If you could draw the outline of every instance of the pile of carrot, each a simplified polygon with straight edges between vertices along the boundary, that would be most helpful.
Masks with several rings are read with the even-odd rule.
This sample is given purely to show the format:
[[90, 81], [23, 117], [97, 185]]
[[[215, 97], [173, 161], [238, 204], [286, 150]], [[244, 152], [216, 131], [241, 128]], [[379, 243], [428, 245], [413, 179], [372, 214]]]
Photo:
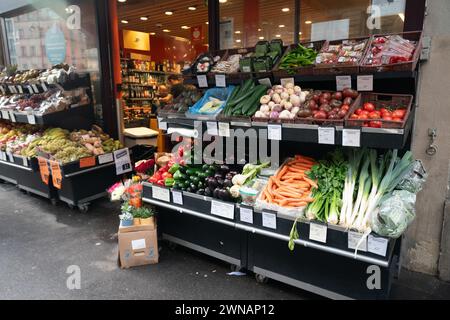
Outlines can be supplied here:
[[267, 185], [261, 194], [261, 199], [271, 204], [275, 204], [287, 208], [303, 207], [314, 201], [310, 196], [312, 188], [317, 188], [317, 183], [314, 181], [308, 178], [307, 173], [316, 163], [314, 159], [300, 155], [296, 155], [294, 159], [285, 164], [277, 173], [275, 176], [270, 177]]

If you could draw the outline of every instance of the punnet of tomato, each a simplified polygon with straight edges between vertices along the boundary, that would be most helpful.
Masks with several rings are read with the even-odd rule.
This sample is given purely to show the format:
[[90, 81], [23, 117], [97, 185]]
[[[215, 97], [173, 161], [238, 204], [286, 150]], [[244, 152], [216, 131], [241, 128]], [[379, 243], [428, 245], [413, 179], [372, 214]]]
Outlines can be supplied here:
[[403, 128], [407, 122], [411, 110], [413, 97], [409, 95], [381, 94], [375, 93], [363, 93], [350, 111], [350, 115], [346, 123], [346, 127], [359, 127], [382, 128]]

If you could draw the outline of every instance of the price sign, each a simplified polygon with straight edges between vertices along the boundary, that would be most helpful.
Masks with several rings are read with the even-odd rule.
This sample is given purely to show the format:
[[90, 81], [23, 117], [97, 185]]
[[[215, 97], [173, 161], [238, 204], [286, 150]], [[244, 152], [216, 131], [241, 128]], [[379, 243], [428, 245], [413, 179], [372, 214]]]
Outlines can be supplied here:
[[102, 164], [110, 163], [114, 161], [113, 154], [111, 153], [106, 153], [108, 154], [99, 155], [98, 158], [100, 166]]
[[253, 209], [245, 207], [240, 207], [240, 221], [245, 222], [251, 224], [253, 224]]
[[262, 78], [264, 79], [259, 79], [258, 82], [262, 85], [264, 85], [268, 87], [268, 88], [272, 88], [272, 84], [270, 79], [268, 78]]
[[39, 167], [41, 178], [44, 183], [48, 185], [49, 181], [50, 174], [47, 162], [47, 160], [43, 158], [39, 157], [38, 159]]
[[8, 160], [9, 162], [14, 163], [14, 158], [12, 153], [11, 152], [7, 152]]
[[198, 75], [197, 78], [198, 86], [201, 88], [207, 88], [208, 86], [207, 76], [205, 75]]
[[163, 201], [168, 202], [170, 202], [170, 190], [168, 189], [155, 186], [152, 186], [152, 194], [153, 198]]
[[249, 66], [243, 66], [242, 68], [242, 72], [251, 72], [251, 67]]
[[36, 84], [32, 84], [32, 87], [35, 93], [39, 93], [39, 90]]
[[336, 76], [336, 85], [337, 91], [342, 91], [347, 88], [352, 88], [352, 85], [351, 76]]
[[29, 85], [27, 86], [27, 90], [28, 90], [30, 94], [34, 94], [33, 87], [32, 89], [31, 85]]
[[22, 158], [23, 162], [23, 166], [28, 167], [28, 158], [26, 157], [24, 157]]
[[388, 239], [380, 237], [376, 237], [372, 235], [368, 235], [368, 252], [369, 252], [385, 257], [386, 255], [388, 244]]
[[9, 85], [8, 88], [10, 92], [14, 94], [17, 93], [16, 88], [13, 86]]
[[360, 141], [361, 137], [361, 131], [358, 129], [343, 129], [342, 136], [342, 144], [343, 146], [356, 147], [360, 147], [361, 145]]
[[211, 214], [214, 215], [229, 219], [234, 219], [234, 212], [235, 208], [234, 204], [222, 202], [220, 201], [212, 200], [211, 203]]
[[56, 161], [49, 161], [52, 175], [52, 181], [55, 188], [60, 189], [61, 189], [62, 185], [62, 175], [60, 166], [58, 162]]
[[220, 74], [216, 74], [215, 77], [216, 87], [226, 87], [226, 79], [225, 75]]
[[[357, 232], [349, 231], [348, 234], [348, 248], [353, 250], [356, 249], [357, 246], [363, 235], [363, 234]], [[367, 238], [365, 238], [361, 243], [358, 248], [358, 251], [362, 251], [366, 252], [367, 250]]]
[[0, 90], [3, 95], [7, 94], [6, 93], [5, 88], [2, 86], [0, 86]]
[[3, 119], [8, 120], [9, 120], [9, 112], [7, 110], [3, 110], [1, 111], [2, 117]]
[[6, 154], [4, 151], [0, 151], [0, 160], [5, 161], [7, 161]]
[[30, 112], [30, 113], [27, 114], [27, 120], [29, 124], [35, 125], [36, 123], [36, 119], [34, 114]]
[[43, 87], [44, 92], [48, 91], [48, 89], [44, 81], [42, 81], [41, 83], [42, 89]]
[[283, 87], [284, 87], [289, 83], [295, 84], [293, 83], [295, 83], [295, 79], [293, 77], [291, 78], [286, 78], [280, 79], [280, 82]]
[[276, 140], [281, 141], [282, 139], [282, 129], [281, 125], [273, 125], [269, 124], [268, 127], [268, 139], [271, 140]]
[[15, 116], [14, 111], [10, 110], [9, 113], [9, 117], [12, 122], [16, 122], [16, 120]]
[[272, 229], [276, 229], [277, 227], [277, 223], [276, 218], [277, 218], [276, 214], [263, 211], [262, 214], [262, 223], [263, 227], [269, 228]]
[[23, 91], [22, 86], [17, 86], [18, 93], [23, 94]]
[[323, 243], [326, 243], [327, 235], [327, 226], [325, 225], [315, 223], [311, 222], [310, 224], [309, 239]]
[[119, 175], [132, 171], [132, 169], [129, 151], [127, 148], [115, 151], [114, 152], [114, 158], [116, 169], [116, 174]]
[[172, 193], [172, 200], [174, 204], [183, 205], [183, 197], [182, 192], [173, 190]]
[[168, 129], [167, 124], [167, 122], [165, 122], [164, 123], [163, 118], [158, 117], [158, 128], [161, 130], [166, 130]]
[[230, 127], [229, 123], [220, 123], [218, 124], [219, 130], [219, 136], [226, 137], [230, 137]]
[[207, 134], [213, 136], [217, 136], [219, 134], [218, 127], [217, 123], [215, 122], [207, 122]]
[[86, 158], [81, 158], [80, 161], [80, 168], [85, 168], [92, 167], [96, 165], [96, 158], [94, 157], [88, 157]]
[[361, 76], [358, 76], [357, 79], [357, 91], [373, 91], [373, 75], [365, 75]]
[[318, 143], [321, 144], [334, 145], [335, 143], [335, 128], [333, 127], [319, 127], [318, 130]]

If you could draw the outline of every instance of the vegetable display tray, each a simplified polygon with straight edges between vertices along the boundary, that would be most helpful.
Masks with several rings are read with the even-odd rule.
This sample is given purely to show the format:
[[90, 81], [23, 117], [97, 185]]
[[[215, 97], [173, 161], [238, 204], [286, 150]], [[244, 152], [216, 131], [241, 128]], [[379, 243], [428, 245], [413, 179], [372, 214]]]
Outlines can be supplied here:
[[400, 129], [405, 128], [411, 113], [413, 98], [413, 96], [409, 95], [390, 94], [376, 93], [362, 93], [356, 100], [350, 109], [349, 114], [345, 121], [345, 126], [350, 128], [357, 127], [357, 128], [364, 127], [364, 124], [372, 120], [349, 119], [350, 117], [358, 108], [362, 108], [365, 103], [370, 102], [374, 104], [376, 108], [389, 108], [394, 106], [398, 107], [394, 109], [397, 109], [400, 107], [406, 108], [406, 113], [404, 119], [400, 122], [389, 120], [377, 119], [373, 120], [381, 122], [381, 127], [389, 129]]
[[[280, 65], [284, 58], [294, 49], [299, 46], [296, 44], [290, 44], [287, 48], [284, 54], [273, 69], [273, 76], [277, 79], [293, 77], [293, 75], [313, 75], [314, 61], [312, 65], [303, 67], [293, 68], [291, 72], [283, 69], [280, 69]], [[307, 48], [311, 48], [319, 52], [322, 48], [325, 42], [324, 40], [320, 41], [308, 42], [298, 43]]]
[[[360, 65], [360, 72], [363, 73], [391, 72], [400, 71], [414, 71], [416, 68], [419, 61], [422, 49], [422, 31], [413, 31], [411, 32], [398, 33], [388, 34], [380, 34], [372, 36], [367, 50], [365, 56]], [[387, 36], [391, 36], [393, 35], [398, 35], [408, 40], [416, 42], [416, 47], [411, 61], [405, 62], [400, 62], [392, 64], [374, 65], [368, 65], [372, 48], [374, 42], [377, 37]]]
[[313, 71], [314, 75], [330, 75], [328, 74], [337, 75], [345, 74], [346, 75], [351, 74], [355, 74], [359, 72], [359, 67], [360, 63], [365, 56], [368, 49], [368, 46], [370, 39], [369, 37], [356, 37], [356, 38], [328, 41], [324, 44], [321, 51], [323, 51], [331, 45], [335, 45], [342, 44], [343, 41], [348, 40], [361, 41], [365, 41], [365, 45], [362, 51], [361, 55], [357, 61], [353, 63], [337, 63], [331, 64], [319, 63], [321, 64], [316, 63]]

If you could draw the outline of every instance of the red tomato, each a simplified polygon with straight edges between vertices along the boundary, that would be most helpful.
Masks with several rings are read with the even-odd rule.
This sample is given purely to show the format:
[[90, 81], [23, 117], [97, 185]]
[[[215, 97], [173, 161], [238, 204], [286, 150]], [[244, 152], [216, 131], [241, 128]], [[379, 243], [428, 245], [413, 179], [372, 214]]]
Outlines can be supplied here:
[[345, 110], [346, 112], [349, 111], [349, 107], [350, 109], [349, 105], [344, 104], [344, 105], [341, 106], [341, 110]]
[[366, 115], [368, 117], [370, 113], [370, 112], [366, 110], [362, 110], [364, 111], [361, 111], [360, 115]]
[[379, 111], [373, 111], [369, 113], [369, 118], [372, 119], [380, 119], [381, 115]]
[[359, 108], [355, 110], [355, 114], [358, 115], [360, 115], [362, 113], [363, 109]]
[[157, 183], [157, 185], [164, 186], [164, 180], [158, 180]]
[[168, 172], [164, 172], [162, 175], [162, 179], [172, 178], [172, 174], [171, 174]]
[[395, 118], [397, 117], [403, 119], [406, 113], [406, 109], [398, 109], [394, 111], [392, 116]]
[[385, 120], [391, 121], [394, 119], [390, 116], [383, 116], [382, 119]]
[[367, 111], [371, 112], [375, 110], [375, 107], [373, 103], [366, 103], [363, 105], [363, 109]]
[[392, 112], [387, 111], [385, 112], [381, 112], [382, 117], [392, 117]]
[[353, 116], [352, 114], [350, 118], [353, 119], [359, 119], [359, 116], [355, 114], [353, 114]]
[[359, 115], [359, 117], [360, 120], [365, 120], [369, 119], [368, 115], [366, 114], [363, 114]]
[[393, 117], [392, 120], [393, 121], [398, 122], [402, 122], [403, 120], [402, 119], [397, 117]]
[[371, 126], [369, 127], [376, 128], [381, 128], [382, 126], [382, 122], [380, 121], [371, 121], [369, 125]]
[[368, 122], [364, 122], [362, 126], [365, 127], [369, 127], [369, 123]]
[[390, 114], [391, 111], [385, 108], [382, 108], [379, 110], [382, 114], [385, 113], [389, 112]]

